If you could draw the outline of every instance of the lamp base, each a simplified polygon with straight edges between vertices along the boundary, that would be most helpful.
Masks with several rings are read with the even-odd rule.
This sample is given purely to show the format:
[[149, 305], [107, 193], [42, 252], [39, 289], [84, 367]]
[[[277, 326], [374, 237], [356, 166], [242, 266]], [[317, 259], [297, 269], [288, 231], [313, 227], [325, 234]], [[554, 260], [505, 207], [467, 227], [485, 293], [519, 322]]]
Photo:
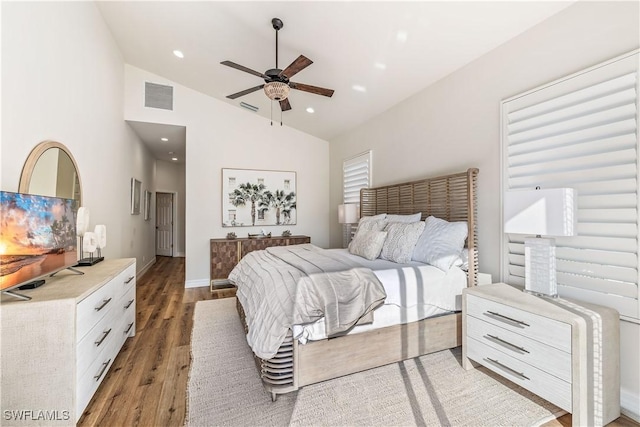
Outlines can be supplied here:
[[525, 239], [525, 291], [535, 294], [551, 297], [557, 297], [556, 264], [555, 243], [554, 239], [537, 237]]

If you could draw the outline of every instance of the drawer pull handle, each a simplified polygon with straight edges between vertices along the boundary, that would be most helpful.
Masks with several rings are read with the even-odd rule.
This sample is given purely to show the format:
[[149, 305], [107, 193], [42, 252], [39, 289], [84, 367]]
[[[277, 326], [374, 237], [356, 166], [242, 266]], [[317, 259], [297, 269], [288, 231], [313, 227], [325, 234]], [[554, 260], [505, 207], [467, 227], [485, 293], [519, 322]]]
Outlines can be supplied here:
[[103, 300], [103, 302], [101, 306], [95, 308], [96, 311], [99, 311], [103, 309], [112, 299], [113, 298], [108, 298], [110, 299]]
[[531, 326], [530, 325], [522, 321], [517, 320], [500, 314], [495, 312], [489, 311], [485, 312], [489, 314], [489, 315], [497, 317], [498, 319], [504, 321], [504, 320], [520, 325], [527, 327]]
[[526, 380], [530, 380], [530, 378], [529, 378], [522, 373], [514, 370], [494, 359], [488, 358], [484, 359], [487, 360], [497, 365], [503, 369]]
[[96, 346], [100, 346], [102, 343], [110, 333], [112, 329], [111, 327], [109, 330], [103, 332], [103, 336], [97, 341], [95, 341]]
[[128, 327], [124, 332], [124, 334], [128, 334], [132, 327], [134, 323], [135, 322], [131, 322]]
[[125, 310], [129, 308], [135, 300], [133, 299], [129, 301], [127, 305], [124, 306], [124, 308]]
[[513, 349], [526, 353], [530, 353], [529, 351], [524, 348], [511, 343], [493, 335], [488, 334], [484, 337], [495, 341], [499, 342], [498, 343]]
[[130, 278], [123, 283], [128, 284], [135, 278], [135, 277], [136, 276], [130, 276], [132, 277], [128, 277]]
[[108, 360], [102, 364], [102, 368], [100, 371], [94, 378], [98, 382], [106, 370], [109, 365], [111, 361], [111, 359]]

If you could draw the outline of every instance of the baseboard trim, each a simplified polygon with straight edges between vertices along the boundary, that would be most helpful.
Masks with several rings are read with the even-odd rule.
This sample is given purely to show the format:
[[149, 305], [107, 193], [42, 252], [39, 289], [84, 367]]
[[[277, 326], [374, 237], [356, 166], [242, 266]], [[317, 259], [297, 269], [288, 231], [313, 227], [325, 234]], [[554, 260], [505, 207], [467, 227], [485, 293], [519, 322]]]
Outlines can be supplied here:
[[208, 287], [210, 286], [209, 279], [198, 279], [196, 280], [191, 280], [185, 281], [185, 288]]
[[635, 395], [621, 388], [620, 398], [621, 408], [621, 413], [639, 423], [640, 423], [640, 396]]
[[156, 257], [154, 256], [150, 261], [137, 272], [137, 275], [138, 279], [139, 279], [147, 273], [150, 269], [156, 262]]
[[176, 252], [178, 253], [174, 254], [174, 257], [182, 257], [182, 258], [186, 257], [186, 253], [184, 252]]

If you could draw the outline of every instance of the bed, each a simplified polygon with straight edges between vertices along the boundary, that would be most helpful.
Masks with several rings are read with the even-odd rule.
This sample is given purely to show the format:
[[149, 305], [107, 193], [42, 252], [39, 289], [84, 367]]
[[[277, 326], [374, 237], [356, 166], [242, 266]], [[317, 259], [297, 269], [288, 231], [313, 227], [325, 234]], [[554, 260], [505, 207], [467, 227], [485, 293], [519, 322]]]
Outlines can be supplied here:
[[[379, 296], [372, 290], [370, 299], [365, 304], [376, 303], [373, 313], [373, 324], [354, 325], [347, 333], [327, 338], [320, 321], [303, 326], [293, 326], [280, 332], [275, 352], [262, 353], [254, 349], [254, 354], [267, 354], [272, 357], [254, 357], [265, 388], [275, 401], [277, 395], [294, 391], [304, 386], [461, 345], [461, 313], [449, 302], [440, 304], [426, 303], [416, 319], [407, 309], [394, 314], [403, 318], [403, 323], [387, 325], [384, 321], [394, 323], [382, 309], [393, 305], [383, 303], [393, 298], [393, 291], [389, 288], [384, 302], [378, 303]], [[468, 261], [461, 286], [475, 286], [477, 282], [478, 263], [477, 248], [476, 194], [478, 169], [472, 168], [465, 172], [361, 190], [360, 217], [370, 217], [384, 213], [391, 215], [406, 215], [422, 212], [421, 220], [433, 216], [451, 222], [465, 221], [468, 225], [465, 245]], [[436, 277], [443, 289], [456, 278], [441, 272], [439, 276], [426, 265], [419, 263], [384, 267], [364, 268], [378, 277], [397, 274], [393, 270], [408, 269], [401, 275], [412, 274], [419, 279], [413, 281], [422, 283], [422, 277]], [[257, 327], [250, 331], [247, 325], [253, 320], [252, 313], [245, 313], [239, 292], [237, 307], [248, 338], [256, 333]], [[349, 255], [339, 251], [327, 250], [319, 255], [343, 259], [350, 264]], [[311, 247], [304, 249], [303, 245], [295, 251], [316, 251]], [[430, 305], [443, 306], [432, 312], [427, 309]], [[257, 309], [245, 299], [245, 303], [253, 312]], [[287, 256], [297, 257], [298, 253], [287, 252]], [[290, 249], [274, 248], [277, 252]], [[404, 294], [395, 298], [406, 298]], [[270, 255], [264, 250], [264, 256]]]

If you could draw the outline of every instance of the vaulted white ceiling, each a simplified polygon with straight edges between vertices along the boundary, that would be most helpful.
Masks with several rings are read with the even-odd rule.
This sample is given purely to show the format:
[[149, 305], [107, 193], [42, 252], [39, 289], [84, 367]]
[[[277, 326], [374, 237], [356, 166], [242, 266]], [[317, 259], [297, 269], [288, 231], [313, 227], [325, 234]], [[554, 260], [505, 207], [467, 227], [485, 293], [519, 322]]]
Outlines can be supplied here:
[[[269, 117], [272, 103], [261, 90], [234, 100], [226, 99], [227, 95], [264, 83], [262, 78], [219, 64], [226, 59], [260, 72], [275, 67], [275, 33], [270, 20], [276, 16], [285, 23], [279, 34], [279, 68], [283, 69], [301, 54], [315, 62], [294, 76], [293, 81], [334, 89], [336, 93], [330, 98], [294, 90], [288, 96], [293, 109], [283, 113], [282, 119], [286, 125], [328, 140], [365, 122], [570, 5], [572, 1], [496, 1], [411, 1], [407, 2], [317, 1], [198, 1], [120, 1], [116, 2], [98, 2], [99, 9], [128, 63], [241, 108], [240, 101], [259, 107], [258, 114]], [[273, 103], [274, 122], [280, 120], [279, 104]], [[173, 55], [174, 48], [185, 53], [182, 60]], [[314, 108], [314, 113], [307, 113], [307, 107]], [[354, 90], [359, 85], [364, 91]]]

